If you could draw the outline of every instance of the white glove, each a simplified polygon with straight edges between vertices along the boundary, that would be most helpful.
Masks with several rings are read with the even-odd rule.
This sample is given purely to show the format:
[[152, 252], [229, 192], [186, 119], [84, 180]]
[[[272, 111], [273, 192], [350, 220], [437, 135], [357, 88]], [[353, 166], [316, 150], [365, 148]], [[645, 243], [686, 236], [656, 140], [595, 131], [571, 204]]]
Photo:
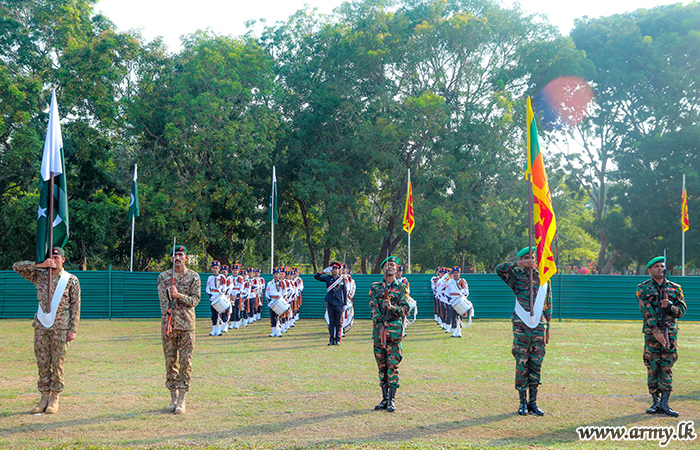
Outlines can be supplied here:
[[328, 267], [324, 269], [323, 272], [323, 273], [330, 274], [332, 269], [330, 268], [332, 267]]

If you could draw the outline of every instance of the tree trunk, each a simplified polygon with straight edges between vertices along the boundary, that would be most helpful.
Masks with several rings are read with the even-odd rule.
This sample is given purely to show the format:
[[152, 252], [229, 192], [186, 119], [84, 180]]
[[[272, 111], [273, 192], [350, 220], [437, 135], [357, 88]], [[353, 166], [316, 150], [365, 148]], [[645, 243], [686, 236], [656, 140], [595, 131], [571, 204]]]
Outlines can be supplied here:
[[612, 253], [610, 257], [606, 263], [604, 268], [602, 272], [602, 274], [610, 274], [612, 273], [613, 265], [620, 252], [620, 250], [615, 249]]
[[305, 205], [304, 201], [296, 197], [295, 196], [295, 201], [297, 201], [303, 221], [304, 226], [306, 235], [307, 245], [308, 245], [311, 259], [311, 264], [313, 268], [314, 273], [318, 273], [317, 263], [316, 256], [312, 243], [310, 225], [308, 219], [308, 212]]
[[323, 263], [324, 268], [329, 266], [330, 264], [331, 249], [330, 248], [326, 248], [325, 250], [324, 248]]
[[361, 258], [361, 273], [363, 274], [367, 274], [367, 261], [365, 258]]

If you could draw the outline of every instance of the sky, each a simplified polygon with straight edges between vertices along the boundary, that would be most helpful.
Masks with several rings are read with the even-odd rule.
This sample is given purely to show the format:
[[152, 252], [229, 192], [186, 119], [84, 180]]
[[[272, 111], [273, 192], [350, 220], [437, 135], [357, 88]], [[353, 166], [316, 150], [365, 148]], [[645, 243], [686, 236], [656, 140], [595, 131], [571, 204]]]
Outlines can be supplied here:
[[[247, 31], [245, 22], [249, 20], [265, 19], [269, 25], [279, 21], [285, 21], [291, 14], [307, 5], [317, 8], [320, 13], [331, 13], [343, 0], [195, 0], [100, 0], [95, 6], [95, 12], [101, 12], [114, 22], [120, 31], [140, 29], [143, 36], [149, 41], [161, 35], [170, 51], [176, 52], [180, 50], [180, 36], [190, 34], [197, 30], [209, 28], [217, 33], [227, 35], [241, 35]], [[689, 0], [583, 0], [577, 1], [555, 0], [518, 0], [524, 12], [546, 14], [551, 24], [557, 25], [563, 34], [568, 35], [574, 24], [574, 20], [586, 16], [593, 18], [632, 11], [641, 8], [651, 8], [664, 4], [682, 3], [687, 4]], [[502, 0], [502, 4], [510, 7], [514, 2], [510, 0]]]

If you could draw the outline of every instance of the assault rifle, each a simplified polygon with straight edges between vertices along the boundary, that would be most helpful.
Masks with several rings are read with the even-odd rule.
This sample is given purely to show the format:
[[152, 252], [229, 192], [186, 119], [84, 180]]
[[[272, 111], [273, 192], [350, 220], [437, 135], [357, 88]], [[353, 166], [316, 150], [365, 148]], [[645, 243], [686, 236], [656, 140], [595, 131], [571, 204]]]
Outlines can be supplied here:
[[[665, 342], [664, 348], [669, 348], [670, 343], [669, 338], [669, 334], [668, 327], [669, 329], [668, 318], [668, 308], [670, 304], [665, 307], [658, 306], [657, 313], [660, 317], [660, 327], [664, 330]], [[667, 293], [666, 289], [667, 287], [666, 272], [666, 250], [664, 250], [664, 263], [663, 280], [660, 289], [659, 297], [658, 299], [660, 304], [664, 297], [667, 297]]]
[[[169, 302], [167, 313], [167, 320], [166, 335], [170, 336], [172, 332], [172, 317], [173, 299], [171, 295], [169, 288], [168, 291], [167, 289]], [[175, 267], [174, 256], [176, 244], [176, 238], [174, 238], [173, 248], [171, 254], [172, 259], [173, 257], [172, 277], [170, 287], [174, 286], [175, 282]]]

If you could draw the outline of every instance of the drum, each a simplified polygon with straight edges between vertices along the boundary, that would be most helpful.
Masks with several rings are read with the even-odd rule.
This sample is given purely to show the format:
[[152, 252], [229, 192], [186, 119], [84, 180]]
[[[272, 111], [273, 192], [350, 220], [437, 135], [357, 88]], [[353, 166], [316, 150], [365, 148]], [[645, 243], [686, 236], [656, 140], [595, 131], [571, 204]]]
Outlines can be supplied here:
[[467, 316], [469, 310], [473, 308], [472, 304], [465, 296], [461, 296], [457, 302], [453, 305], [453, 309], [461, 316]]
[[230, 307], [230, 302], [229, 298], [226, 294], [220, 293], [212, 297], [211, 304], [214, 309], [220, 314], [226, 312]]
[[284, 299], [280, 298], [270, 305], [270, 307], [276, 314], [281, 316], [283, 313], [287, 311], [290, 307], [289, 303]]

